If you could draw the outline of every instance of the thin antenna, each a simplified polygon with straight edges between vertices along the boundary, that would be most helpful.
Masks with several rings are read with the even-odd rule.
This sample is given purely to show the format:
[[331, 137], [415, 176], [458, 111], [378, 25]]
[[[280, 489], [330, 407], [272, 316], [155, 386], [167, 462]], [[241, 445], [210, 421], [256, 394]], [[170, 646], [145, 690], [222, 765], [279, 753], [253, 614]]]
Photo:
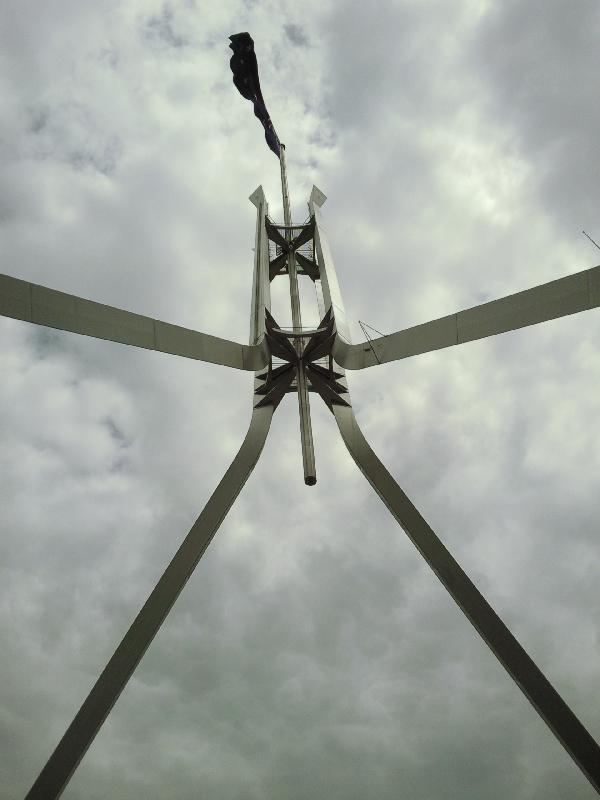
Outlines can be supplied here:
[[582, 230], [582, 233], [597, 247], [600, 251], [600, 245], [597, 244], [585, 231], [586, 230]]

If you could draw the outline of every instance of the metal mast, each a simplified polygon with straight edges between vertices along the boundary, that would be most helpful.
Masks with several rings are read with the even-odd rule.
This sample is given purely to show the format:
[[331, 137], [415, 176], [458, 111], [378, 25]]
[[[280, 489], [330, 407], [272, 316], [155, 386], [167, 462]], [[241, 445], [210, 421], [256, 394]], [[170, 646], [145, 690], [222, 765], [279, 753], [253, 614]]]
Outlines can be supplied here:
[[[316, 470], [307, 379], [303, 363], [299, 357], [296, 367], [296, 374], [304, 479], [306, 485], [314, 485], [316, 481]], [[304, 340], [296, 336], [302, 333], [301, 309], [295, 253], [290, 246], [287, 256], [287, 267], [289, 278], [293, 331], [295, 335], [293, 344], [300, 357], [302, 352]], [[286, 152], [285, 145], [280, 143], [280, 165], [284, 219], [286, 230], [286, 239], [290, 245], [292, 239], [292, 227], [286, 165]]]

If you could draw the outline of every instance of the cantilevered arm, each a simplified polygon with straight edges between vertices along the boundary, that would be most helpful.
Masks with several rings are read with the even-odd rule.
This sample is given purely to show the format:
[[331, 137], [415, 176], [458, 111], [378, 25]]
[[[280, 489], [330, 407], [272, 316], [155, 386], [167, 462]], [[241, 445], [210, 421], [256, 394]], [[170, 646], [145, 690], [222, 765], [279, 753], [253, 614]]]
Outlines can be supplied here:
[[600, 306], [600, 265], [593, 268], [493, 301], [383, 337], [374, 339], [370, 343], [348, 344], [338, 335], [333, 352], [337, 363], [348, 369], [360, 369], [382, 363], [393, 361], [506, 332]]
[[398, 485], [367, 443], [358, 425], [351, 407], [334, 406], [333, 410], [343, 439], [352, 457], [362, 472], [458, 605], [586, 776], [595, 789], [600, 794], [600, 748], [477, 589]]
[[250, 371], [260, 370], [267, 365], [269, 357], [265, 339], [256, 344], [245, 345], [156, 320], [151, 318], [54, 290], [5, 275], [0, 275], [0, 315], [49, 327], [143, 348]]
[[54, 752], [27, 795], [25, 800], [53, 800], [61, 795], [66, 785], [159, 629], [257, 462], [267, 437], [274, 409], [272, 405], [254, 409], [249, 429], [238, 453], [219, 484], [102, 673]]

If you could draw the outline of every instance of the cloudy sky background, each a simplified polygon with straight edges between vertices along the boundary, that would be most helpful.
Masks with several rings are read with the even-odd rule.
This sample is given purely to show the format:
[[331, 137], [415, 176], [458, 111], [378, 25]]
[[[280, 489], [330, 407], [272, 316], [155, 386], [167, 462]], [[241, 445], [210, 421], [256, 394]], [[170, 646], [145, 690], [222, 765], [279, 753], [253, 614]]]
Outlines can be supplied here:
[[[247, 341], [255, 217], [248, 195], [262, 183], [274, 218], [282, 218], [277, 160], [265, 145], [259, 122], [231, 84], [227, 36], [247, 29], [255, 39], [265, 99], [288, 155], [293, 217], [302, 222], [313, 182], [329, 196], [324, 212], [347, 309], [359, 342], [358, 318], [387, 333], [594, 266], [600, 255], [580, 229], [600, 240], [598, 49], [600, 9], [594, 0], [354, 2], [104, 2], [2, 0], [0, 253], [3, 273], [235, 340]], [[264, 456], [63, 796], [69, 800], [195, 798], [478, 800], [591, 800], [595, 793], [467, 623], [345, 453], [331, 415], [317, 397], [312, 402], [319, 483], [312, 489], [303, 485], [296, 404], [290, 396], [277, 411]], [[0, 639], [0, 797], [23, 797], [237, 450], [250, 416], [251, 375], [3, 319], [0, 323]], [[348, 376], [359, 422], [382, 460], [592, 734], [600, 739], [598, 574], [600, 313], [592, 312]], [[273, 285], [275, 310], [285, 323], [285, 284]]]

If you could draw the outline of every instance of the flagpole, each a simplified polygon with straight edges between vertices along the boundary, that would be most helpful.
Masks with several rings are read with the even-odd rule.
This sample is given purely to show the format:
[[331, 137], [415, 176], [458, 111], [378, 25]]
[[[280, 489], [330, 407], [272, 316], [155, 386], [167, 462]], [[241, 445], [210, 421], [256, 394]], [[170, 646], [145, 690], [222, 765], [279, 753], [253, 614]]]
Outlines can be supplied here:
[[[296, 370], [301, 440], [305, 485], [312, 485], [316, 484], [316, 471], [307, 378], [302, 361], [298, 359]], [[294, 333], [300, 333], [302, 329], [299, 292], [296, 263], [294, 253], [289, 251], [287, 259], [290, 288], [290, 294], [292, 317], [292, 322]], [[280, 143], [280, 163], [284, 220], [286, 228], [286, 238], [288, 242], [292, 239], [290, 206], [286, 167], [285, 146]], [[303, 339], [294, 339], [294, 344], [300, 356], [303, 348]]]

